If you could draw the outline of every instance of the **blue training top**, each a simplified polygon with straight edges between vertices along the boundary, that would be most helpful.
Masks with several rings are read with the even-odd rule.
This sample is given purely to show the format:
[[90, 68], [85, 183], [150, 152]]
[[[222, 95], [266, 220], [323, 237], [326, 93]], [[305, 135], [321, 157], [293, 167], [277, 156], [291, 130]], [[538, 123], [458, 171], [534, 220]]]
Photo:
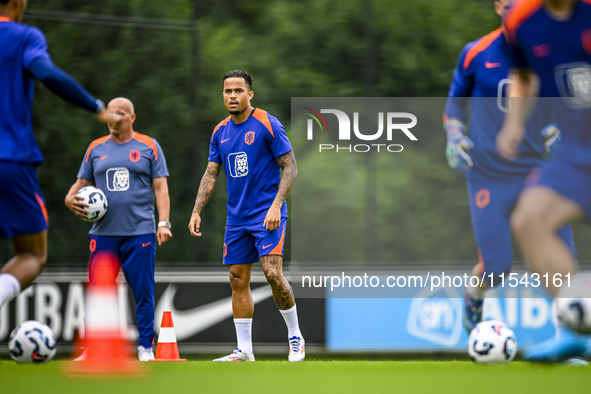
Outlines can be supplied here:
[[562, 131], [562, 139], [554, 154], [554, 158], [591, 167], [591, 100], [591, 0], [578, 0], [571, 19], [559, 21], [551, 17], [544, 7], [542, 0], [521, 0], [511, 9], [504, 22], [507, 38], [511, 51], [513, 65], [518, 68], [533, 68], [540, 78], [540, 97], [561, 97], [561, 99], [551, 99], [557, 123]]
[[169, 176], [164, 155], [160, 146], [154, 139], [142, 134], [135, 132], [133, 139], [123, 144], [116, 143], [109, 135], [93, 141], [88, 148], [79, 171], [77, 177], [93, 183], [106, 194], [108, 202], [108, 210], [104, 217], [93, 224], [90, 234], [104, 236], [130, 236], [152, 234], [156, 232], [155, 221], [155, 202], [152, 182], [154, 178]]
[[[283, 127], [279, 121], [265, 111], [257, 108], [247, 120], [239, 124], [234, 123], [230, 116], [216, 126], [213, 132], [210, 144], [209, 161], [223, 163], [227, 178], [227, 225], [242, 225], [264, 220], [267, 212], [276, 197], [281, 176], [281, 168], [275, 159], [280, 156], [293, 150]], [[281, 210], [282, 217], [287, 217], [287, 205], [284, 201]]]
[[72, 78], [52, 64], [47, 48], [45, 37], [39, 29], [21, 24], [4, 17], [0, 18], [0, 160], [27, 163], [38, 165], [44, 160], [37, 145], [32, 129], [32, 119], [34, 88], [35, 79], [40, 79], [48, 88], [61, 97], [72, 103], [94, 112], [100, 109], [100, 104], [90, 95]]
[[543, 161], [544, 139], [541, 135], [542, 128], [551, 122], [551, 112], [538, 108], [528, 125], [525, 141], [520, 147], [519, 159], [511, 162], [499, 157], [496, 150], [496, 137], [502, 126], [507, 108], [507, 90], [512, 81], [508, 79], [510, 63], [509, 58], [509, 50], [502, 34], [502, 28], [499, 28], [487, 35], [466, 45], [462, 51], [450, 87], [443, 119], [457, 118], [466, 124], [467, 120], [466, 108], [470, 101], [470, 114], [469, 137], [474, 143], [474, 148], [468, 151], [473, 160], [474, 166], [467, 174], [468, 179], [477, 179], [510, 180], [514, 177], [525, 177], [532, 169], [541, 165]]

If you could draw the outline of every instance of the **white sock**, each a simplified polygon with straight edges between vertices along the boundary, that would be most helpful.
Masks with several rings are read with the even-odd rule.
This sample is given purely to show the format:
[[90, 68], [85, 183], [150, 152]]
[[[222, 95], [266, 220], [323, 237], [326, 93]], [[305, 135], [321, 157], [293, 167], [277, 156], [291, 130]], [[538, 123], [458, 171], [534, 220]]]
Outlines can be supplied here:
[[234, 318], [234, 322], [236, 330], [237, 337], [238, 349], [244, 353], [249, 355], [253, 354], [252, 339], [252, 318]]
[[294, 306], [287, 310], [279, 310], [283, 317], [286, 323], [288, 330], [288, 338], [294, 337], [294, 336], [298, 337], [302, 337], [299, 327], [297, 312], [295, 303]]
[[17, 294], [21, 289], [21, 285], [17, 278], [10, 274], [6, 273], [0, 275], [0, 307], [7, 301]]
[[486, 290], [480, 287], [476, 287], [468, 286], [466, 288], [466, 294], [471, 298], [478, 301], [482, 300], [484, 298], [484, 294]]

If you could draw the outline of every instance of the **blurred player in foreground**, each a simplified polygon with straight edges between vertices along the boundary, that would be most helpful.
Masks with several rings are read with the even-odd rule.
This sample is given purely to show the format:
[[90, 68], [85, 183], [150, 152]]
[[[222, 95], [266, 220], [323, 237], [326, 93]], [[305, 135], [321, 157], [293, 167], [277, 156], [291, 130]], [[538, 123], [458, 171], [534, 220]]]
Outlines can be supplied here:
[[47, 213], [37, 177], [36, 167], [44, 161], [32, 131], [32, 111], [35, 79], [40, 80], [52, 91], [67, 101], [94, 113], [102, 123], [118, 123], [121, 117], [104, 109], [103, 103], [90, 95], [71, 77], [53, 64], [47, 51], [46, 39], [40, 30], [19, 23], [27, 5], [27, 0], [0, 0], [0, 185], [0, 238], [10, 238], [16, 255], [0, 270], [0, 306], [23, 289], [29, 286], [41, 271], [45, 263], [47, 254]]
[[[160, 146], [154, 139], [134, 131], [133, 126], [136, 116], [132, 102], [125, 98], [115, 98], [108, 105], [109, 110], [122, 116], [123, 120], [117, 124], [109, 124], [110, 134], [92, 142], [87, 150], [78, 173], [78, 178], [66, 196], [65, 203], [80, 218], [86, 217], [85, 205], [76, 194], [83, 187], [95, 185], [105, 193], [109, 204], [107, 212], [103, 218], [94, 223], [89, 233], [91, 254], [89, 266], [89, 277], [92, 284], [94, 257], [100, 252], [112, 252], [119, 259], [124, 275], [134, 294], [139, 335], [138, 359], [144, 362], [154, 358], [152, 344], [154, 337], [154, 320], [155, 308], [154, 297], [156, 240], [160, 246], [172, 237], [169, 219], [170, 201], [167, 182], [168, 172], [164, 155]], [[159, 224], [155, 226], [155, 204], [158, 212]]]
[[[512, 96], [519, 98], [513, 100], [513, 111], [507, 114], [503, 127], [497, 138], [497, 149], [500, 154], [511, 161], [518, 160], [525, 133], [525, 125], [537, 96], [554, 99], [539, 99], [551, 101], [556, 120], [562, 132], [562, 140], [552, 159], [542, 170], [531, 186], [522, 193], [511, 219], [511, 226], [533, 270], [541, 275], [547, 274], [550, 278], [547, 289], [554, 298], [559, 288], [552, 279], [555, 274], [560, 274], [565, 284], [565, 274], [574, 275], [577, 271], [576, 257], [568, 246], [558, 235], [558, 229], [569, 221], [584, 217], [591, 218], [591, 0], [524, 0], [517, 2], [504, 21], [507, 39], [511, 50], [516, 77]], [[556, 338], [526, 351], [525, 358], [529, 360], [555, 362], [571, 357], [582, 356], [586, 349], [586, 337], [578, 336], [559, 326]]]
[[282, 265], [287, 216], [286, 198], [297, 175], [297, 166], [291, 145], [281, 123], [265, 111], [251, 106], [250, 101], [254, 95], [251, 75], [242, 71], [231, 71], [223, 77], [223, 95], [225, 105], [231, 115], [215, 127], [210, 144], [209, 163], [201, 182], [189, 226], [191, 234], [197, 237], [201, 236], [201, 221], [200, 214], [215, 190], [223, 165], [226, 173], [228, 194], [226, 230], [224, 240], [223, 263], [229, 265], [233, 312], [238, 344], [237, 349], [231, 354], [213, 361], [254, 361], [251, 333], [254, 305], [250, 288], [250, 281], [253, 263], [260, 260], [263, 271], [272, 289], [274, 300], [288, 327], [289, 361], [302, 361], [305, 357], [305, 344], [299, 328], [296, 306], [291, 286], [283, 276]]
[[[487, 35], [466, 45], [461, 54], [452, 81], [444, 115], [444, 127], [447, 133], [447, 143], [446, 154], [450, 167], [466, 176], [473, 230], [478, 248], [479, 261], [472, 270], [472, 275], [485, 278], [481, 287], [466, 287], [465, 292], [464, 325], [468, 333], [482, 320], [484, 295], [488, 288], [501, 282], [500, 275], [508, 276], [513, 261], [509, 219], [528, 174], [544, 163], [545, 138], [548, 138], [547, 150], [553, 146], [549, 143], [556, 141], [559, 131], [554, 125], [547, 126], [551, 118], [540, 107], [527, 126], [526, 141], [520, 148], [520, 158], [512, 163], [498, 157], [495, 145], [496, 136], [503, 123], [505, 109], [503, 100], [511, 83], [509, 76], [509, 50], [502, 33], [502, 26]], [[561, 230], [561, 237], [574, 249], [572, 230], [570, 226]], [[501, 17], [511, 0], [494, 1], [495, 12]], [[467, 117], [466, 109], [470, 100], [470, 123], [469, 134], [465, 135]], [[550, 130], [555, 135], [548, 135]]]

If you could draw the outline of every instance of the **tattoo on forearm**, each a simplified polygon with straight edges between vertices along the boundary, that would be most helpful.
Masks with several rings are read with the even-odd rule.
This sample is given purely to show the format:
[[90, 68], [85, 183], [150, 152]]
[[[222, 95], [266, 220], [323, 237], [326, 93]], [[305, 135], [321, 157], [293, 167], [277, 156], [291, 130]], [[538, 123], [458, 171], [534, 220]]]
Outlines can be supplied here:
[[219, 177], [221, 164], [214, 164], [216, 165], [209, 164], [203, 177], [200, 184], [196, 200], [193, 211], [193, 213], [201, 213], [202, 210], [211, 198], [216, 188]]
[[298, 173], [297, 166], [295, 158], [293, 151], [291, 151], [277, 158], [278, 163], [282, 169], [282, 173], [278, 189], [278, 191], [273, 203], [279, 206], [281, 206], [287, 197], [296, 178]]
[[292, 289], [289, 283], [283, 275], [282, 268], [283, 257], [278, 255], [261, 256], [261, 263], [268, 282], [271, 285], [273, 293], [273, 297], [277, 307], [282, 310], [289, 309], [295, 305], [295, 301]]

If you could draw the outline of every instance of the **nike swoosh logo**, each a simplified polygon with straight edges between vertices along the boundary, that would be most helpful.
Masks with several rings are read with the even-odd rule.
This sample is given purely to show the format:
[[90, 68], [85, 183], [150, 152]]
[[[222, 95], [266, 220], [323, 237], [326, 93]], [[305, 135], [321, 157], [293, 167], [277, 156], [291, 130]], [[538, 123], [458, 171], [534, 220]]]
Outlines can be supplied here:
[[151, 242], [147, 242], [149, 243], [142, 243], [142, 247], [145, 247], [151, 244]]
[[263, 246], [263, 249], [265, 249], [273, 245], [274, 244], [270, 244], [270, 245]]
[[103, 156], [98, 159], [101, 161], [107, 158], [109, 156]]
[[222, 144], [227, 141], [229, 140], [229, 138], [221, 141]]
[[485, 63], [485, 67], [488, 68], [494, 68], [501, 67], [502, 65], [502, 63], [496, 62], [498, 63], [494, 63], [486, 61]]
[[[158, 303], [155, 316], [160, 317], [164, 311], [168, 311], [172, 312], [175, 331], [177, 341], [181, 341], [207, 329], [233, 316], [232, 307], [232, 296], [191, 309], [183, 311], [177, 310], [174, 306], [174, 298], [177, 291], [177, 286], [172, 284], [165, 290]], [[258, 288], [251, 291], [254, 303], [256, 304], [268, 298], [272, 297], [272, 291], [269, 285]], [[160, 330], [161, 319], [157, 318], [156, 329]]]

